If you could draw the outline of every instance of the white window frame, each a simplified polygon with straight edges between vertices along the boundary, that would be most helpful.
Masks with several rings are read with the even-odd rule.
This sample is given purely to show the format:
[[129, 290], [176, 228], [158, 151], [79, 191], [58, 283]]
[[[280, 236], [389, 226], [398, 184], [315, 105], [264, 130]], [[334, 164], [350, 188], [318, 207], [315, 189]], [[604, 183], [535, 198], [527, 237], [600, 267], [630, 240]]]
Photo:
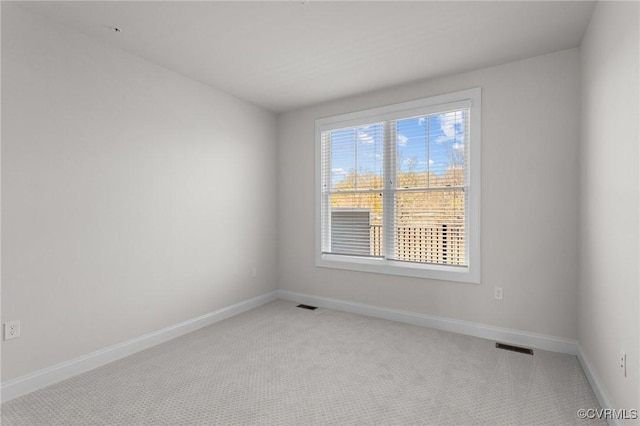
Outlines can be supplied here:
[[[480, 220], [481, 182], [481, 88], [474, 88], [436, 96], [318, 119], [315, 121], [316, 151], [316, 215], [315, 226], [316, 266], [356, 271], [471, 283], [481, 283], [481, 224]], [[452, 266], [399, 261], [377, 258], [322, 253], [322, 201], [323, 193], [322, 158], [323, 154], [321, 136], [322, 132], [337, 129], [446, 111], [456, 108], [469, 107], [470, 111], [468, 148], [467, 185], [465, 189], [468, 200], [468, 211], [466, 217], [467, 266]], [[385, 203], [391, 202], [390, 197], [384, 195]]]

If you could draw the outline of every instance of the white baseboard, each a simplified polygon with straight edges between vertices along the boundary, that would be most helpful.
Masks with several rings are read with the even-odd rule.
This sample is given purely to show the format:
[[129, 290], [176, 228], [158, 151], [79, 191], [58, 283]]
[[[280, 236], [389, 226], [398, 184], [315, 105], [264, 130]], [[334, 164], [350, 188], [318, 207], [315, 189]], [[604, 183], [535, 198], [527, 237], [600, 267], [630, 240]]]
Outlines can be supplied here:
[[[578, 352], [577, 356], [580, 363], [599, 403], [601, 408], [611, 409], [615, 408], [611, 402], [596, 372], [592, 367], [586, 355], [583, 351], [581, 346], [578, 346]], [[606, 420], [610, 426], [622, 426], [621, 420], [611, 418]]]
[[161, 329], [97, 351], [2, 383], [0, 389], [1, 401], [5, 402], [63, 380], [90, 370], [167, 341], [220, 321], [277, 299], [277, 294], [275, 291], [246, 300], [191, 319]]
[[577, 341], [552, 336], [493, 326], [479, 323], [398, 310], [382, 307], [299, 293], [282, 290], [276, 290], [278, 298], [305, 304], [341, 311], [358, 314], [441, 330], [493, 340], [505, 343], [574, 355], [578, 354], [578, 345]]

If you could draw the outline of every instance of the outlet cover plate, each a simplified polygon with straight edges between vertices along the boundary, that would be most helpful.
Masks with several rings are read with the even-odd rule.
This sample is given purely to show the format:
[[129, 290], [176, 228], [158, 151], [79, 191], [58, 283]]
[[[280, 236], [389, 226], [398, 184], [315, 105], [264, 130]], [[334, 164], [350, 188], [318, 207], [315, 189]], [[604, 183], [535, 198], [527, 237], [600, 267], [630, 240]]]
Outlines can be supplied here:
[[15, 320], [13, 321], [7, 321], [4, 325], [4, 340], [8, 340], [13, 339], [20, 337], [21, 333], [20, 320]]

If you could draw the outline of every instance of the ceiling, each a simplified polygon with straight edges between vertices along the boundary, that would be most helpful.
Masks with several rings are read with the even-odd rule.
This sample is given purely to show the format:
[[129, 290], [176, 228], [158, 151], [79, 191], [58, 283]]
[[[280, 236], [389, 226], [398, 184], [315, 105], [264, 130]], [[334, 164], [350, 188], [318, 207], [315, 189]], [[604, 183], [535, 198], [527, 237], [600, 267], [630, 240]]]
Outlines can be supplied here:
[[[589, 22], [595, 3], [579, 1], [532, 1], [496, 2], [429, 1], [421, 2], [378, 1], [324, 2], [311, 0], [283, 2], [202, 1], [58, 2], [22, 2], [21, 6], [155, 63], [276, 112], [286, 111], [313, 104], [414, 81], [486, 67], [578, 46]], [[110, 27], [120, 27], [122, 32], [114, 32]]]

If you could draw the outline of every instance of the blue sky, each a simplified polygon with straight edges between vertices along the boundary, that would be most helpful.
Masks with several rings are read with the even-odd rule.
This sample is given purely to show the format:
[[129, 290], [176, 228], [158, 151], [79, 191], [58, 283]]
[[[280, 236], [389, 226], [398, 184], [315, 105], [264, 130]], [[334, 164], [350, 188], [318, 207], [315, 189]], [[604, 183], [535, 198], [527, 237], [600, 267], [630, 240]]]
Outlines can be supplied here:
[[[399, 172], [423, 172], [430, 171], [442, 176], [451, 165], [454, 154], [462, 154], [464, 149], [464, 111], [454, 111], [402, 120], [397, 122], [397, 152]], [[332, 181], [334, 185], [356, 170], [361, 174], [373, 173], [381, 176], [383, 172], [383, 124], [373, 124], [366, 126], [332, 131]]]

